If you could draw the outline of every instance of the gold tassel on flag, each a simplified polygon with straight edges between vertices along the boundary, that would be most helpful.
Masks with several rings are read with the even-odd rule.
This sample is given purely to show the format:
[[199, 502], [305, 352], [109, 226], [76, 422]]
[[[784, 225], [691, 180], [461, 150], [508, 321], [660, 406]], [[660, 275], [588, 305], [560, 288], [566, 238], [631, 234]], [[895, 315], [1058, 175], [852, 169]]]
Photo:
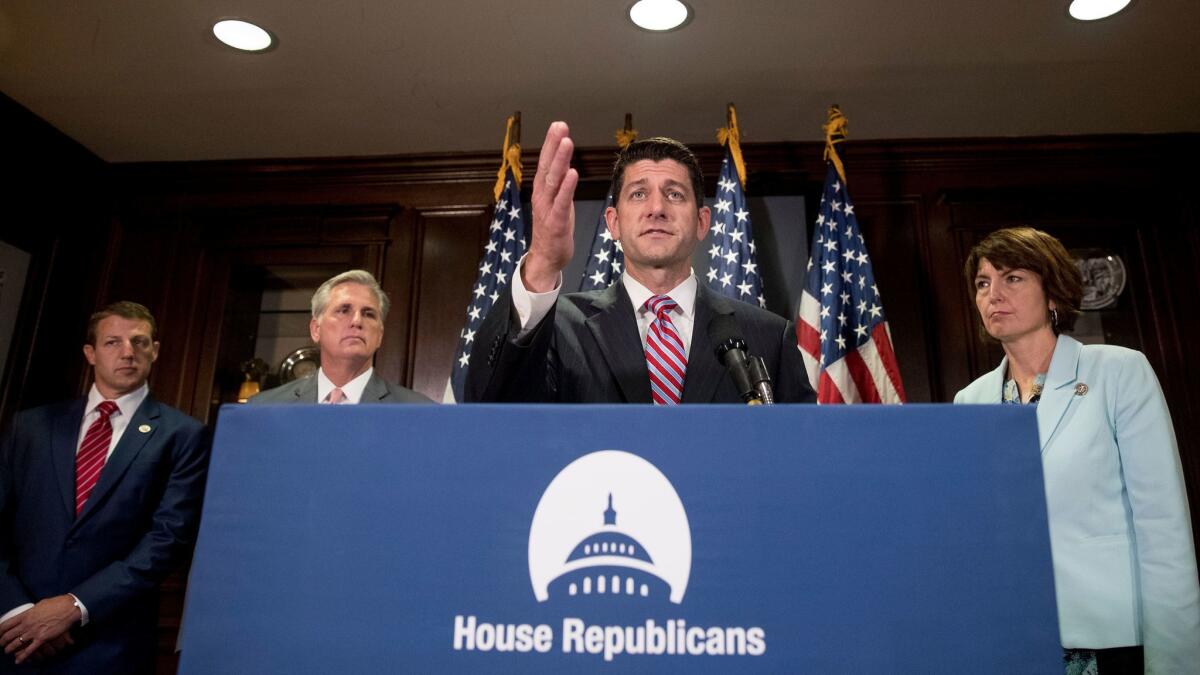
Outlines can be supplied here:
[[746, 172], [740, 144], [740, 129], [738, 125], [735, 107], [733, 103], [728, 103], [727, 108], [727, 126], [717, 130], [717, 140], [723, 146], [728, 144], [740, 180], [744, 190], [746, 185]]
[[520, 141], [520, 111], [516, 111], [514, 115], [507, 118], [506, 131], [502, 151], [502, 162], [497, 175], [497, 179], [494, 189], [494, 200], [498, 201], [503, 191], [507, 169], [511, 168], [515, 179], [519, 184], [522, 180], [521, 154]]
[[844, 141], [847, 134], [848, 119], [841, 113], [839, 105], [835, 104], [828, 109], [828, 123], [822, 126], [825, 133], [826, 144], [824, 158], [832, 162], [843, 184], [847, 184], [843, 164], [836, 150], [836, 144]]
[[631, 113], [625, 113], [625, 119], [624, 128], [616, 132], [615, 136], [618, 147], [622, 150], [628, 147], [631, 143], [637, 139], [638, 135], [637, 130], [633, 128]]

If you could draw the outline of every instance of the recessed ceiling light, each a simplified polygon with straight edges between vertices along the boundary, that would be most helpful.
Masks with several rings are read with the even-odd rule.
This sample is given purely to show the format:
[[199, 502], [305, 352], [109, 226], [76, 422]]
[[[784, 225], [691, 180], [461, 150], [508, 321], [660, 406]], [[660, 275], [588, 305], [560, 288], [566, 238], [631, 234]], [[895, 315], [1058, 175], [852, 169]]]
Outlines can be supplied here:
[[243, 20], [233, 19], [219, 20], [214, 24], [212, 30], [215, 37], [223, 43], [240, 51], [261, 52], [275, 46], [276, 42], [273, 36], [266, 30], [252, 23]]
[[1068, 10], [1072, 17], [1081, 21], [1092, 21], [1108, 17], [1117, 13], [1123, 9], [1129, 4], [1131, 0], [1072, 0]]
[[628, 14], [631, 21], [639, 27], [649, 31], [662, 32], [678, 28], [690, 20], [692, 12], [688, 6], [679, 0], [639, 0], [630, 7]]

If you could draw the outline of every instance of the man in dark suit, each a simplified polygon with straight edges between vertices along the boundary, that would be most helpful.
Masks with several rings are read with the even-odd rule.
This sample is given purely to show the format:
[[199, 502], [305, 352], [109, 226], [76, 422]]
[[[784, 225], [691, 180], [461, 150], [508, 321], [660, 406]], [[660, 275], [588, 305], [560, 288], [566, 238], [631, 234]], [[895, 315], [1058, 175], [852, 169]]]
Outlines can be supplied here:
[[346, 404], [369, 403], [414, 403], [431, 402], [427, 397], [400, 386], [388, 382], [373, 372], [373, 357], [381, 344], [389, 300], [373, 276], [364, 270], [351, 270], [335, 276], [323, 283], [314, 294], [311, 303], [310, 337], [320, 350], [320, 368], [315, 376], [303, 378], [264, 392], [250, 399], [250, 403], [315, 403]]
[[92, 315], [83, 352], [94, 372], [94, 383], [87, 397], [18, 413], [0, 445], [0, 631], [0, 642], [8, 657], [0, 661], [0, 672], [27, 661], [36, 664], [32, 672], [96, 674], [153, 673], [157, 639], [157, 585], [188, 555], [197, 531], [207, 467], [208, 451], [204, 429], [200, 422], [151, 398], [146, 381], [159, 352], [154, 319], [145, 306], [119, 301]]
[[560, 295], [561, 273], [573, 255], [573, 196], [579, 174], [568, 166], [574, 149], [566, 123], [556, 122], [549, 128], [539, 159], [532, 196], [533, 234], [529, 251], [518, 266], [509, 290], [498, 300], [476, 334], [465, 392], [468, 401], [624, 402], [665, 404], [743, 401], [722, 363], [715, 358], [709, 325], [723, 316], [732, 318], [752, 355], [763, 357], [779, 402], [811, 402], [816, 399], [807, 379], [791, 322], [746, 303], [722, 297], [701, 285], [690, 267], [692, 254], [709, 229], [711, 213], [703, 204], [703, 180], [698, 161], [686, 146], [670, 139], [656, 138], [634, 142], [619, 154], [613, 173], [614, 206], [605, 211], [608, 230], [624, 251], [625, 267], [621, 280], [604, 291]]

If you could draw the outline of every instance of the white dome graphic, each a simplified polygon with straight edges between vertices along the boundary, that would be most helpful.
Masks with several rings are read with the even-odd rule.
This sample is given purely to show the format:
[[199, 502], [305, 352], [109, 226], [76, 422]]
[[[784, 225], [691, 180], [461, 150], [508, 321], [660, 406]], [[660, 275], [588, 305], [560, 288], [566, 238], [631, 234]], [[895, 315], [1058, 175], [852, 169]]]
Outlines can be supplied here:
[[682, 503], [668, 479], [652, 464], [633, 454], [618, 450], [602, 450], [580, 457], [564, 468], [548, 485], [535, 511], [529, 535], [529, 570], [535, 596], [540, 603], [554, 597], [604, 596], [667, 597], [674, 603], [681, 602], [687, 587], [691, 563], [690, 526]]

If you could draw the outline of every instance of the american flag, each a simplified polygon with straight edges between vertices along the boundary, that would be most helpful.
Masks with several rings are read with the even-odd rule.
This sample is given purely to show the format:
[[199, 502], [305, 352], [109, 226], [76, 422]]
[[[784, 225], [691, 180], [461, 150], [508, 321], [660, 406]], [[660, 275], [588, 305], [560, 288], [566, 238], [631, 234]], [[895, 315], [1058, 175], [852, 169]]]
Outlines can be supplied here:
[[619, 279], [623, 266], [623, 254], [620, 242], [614, 240], [608, 230], [605, 215], [607, 208], [613, 206], [613, 196], [610, 192], [600, 213], [588, 260], [580, 280], [579, 290], [582, 291], [606, 288]]
[[505, 172], [503, 188], [494, 208], [493, 218], [489, 227], [489, 238], [479, 265], [479, 273], [473, 289], [464, 327], [460, 334], [452, 371], [443, 400], [450, 403], [462, 400], [471, 350], [474, 345], [475, 334], [483, 319], [511, 280], [517, 263], [525, 252], [527, 228], [523, 214], [519, 180], [515, 178], [510, 165]]
[[812, 241], [807, 280], [796, 325], [798, 341], [812, 386], [816, 390], [818, 403], [903, 403], [905, 395], [879, 292], [853, 207], [837, 168], [829, 161], [826, 180]]
[[755, 256], [756, 248], [752, 235], [752, 228], [742, 183], [733, 158], [732, 141], [726, 144], [726, 153], [721, 168], [716, 197], [712, 209], [712, 223], [710, 230], [709, 266], [705, 276], [709, 287], [721, 294], [765, 307], [761, 278]]

